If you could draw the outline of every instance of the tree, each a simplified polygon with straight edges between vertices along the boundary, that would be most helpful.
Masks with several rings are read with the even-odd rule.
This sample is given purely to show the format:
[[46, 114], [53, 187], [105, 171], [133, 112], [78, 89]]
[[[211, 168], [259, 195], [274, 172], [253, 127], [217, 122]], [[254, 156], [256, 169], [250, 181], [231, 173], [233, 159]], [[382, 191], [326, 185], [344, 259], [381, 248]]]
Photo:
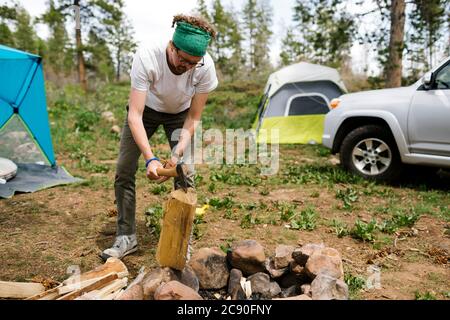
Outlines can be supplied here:
[[96, 4], [103, 13], [102, 23], [104, 26], [103, 32], [105, 36], [106, 42], [112, 49], [114, 57], [116, 72], [116, 81], [120, 81], [121, 72], [129, 67], [131, 63], [130, 55], [136, 47], [136, 44], [133, 40], [133, 29], [131, 24], [124, 13], [124, 0], [97, 0]]
[[222, 0], [214, 0], [211, 11], [208, 11], [205, 1], [198, 1], [198, 6], [196, 10], [201, 16], [209, 21], [213, 25], [217, 32], [216, 39], [210, 44], [210, 52], [216, 64], [222, 75], [235, 79], [245, 63], [245, 60], [243, 56], [242, 44], [243, 38], [240, 31], [238, 16], [233, 7], [225, 8], [222, 4]]
[[264, 0], [259, 3], [256, 17], [257, 27], [258, 31], [255, 38], [254, 63], [255, 69], [262, 73], [271, 69], [270, 56], [270, 40], [273, 33], [271, 29], [272, 25], [273, 10], [270, 4], [267, 0]]
[[197, 7], [196, 11], [197, 11], [198, 14], [208, 21], [211, 21], [211, 19], [209, 15], [207, 6], [205, 0], [198, 0]]
[[445, 25], [445, 0], [413, 0], [413, 8], [409, 16], [413, 30], [409, 36], [410, 51], [412, 56], [425, 65], [425, 69], [431, 68], [434, 64], [434, 57], [436, 44], [442, 38]]
[[288, 28], [285, 36], [282, 40], [282, 46], [280, 56], [281, 61], [281, 65], [284, 66], [289, 65], [297, 61], [299, 55], [298, 52], [298, 43], [295, 36], [293, 28]]
[[355, 34], [355, 28], [353, 16], [345, 11], [343, 0], [313, 0], [308, 2], [297, 0], [294, 7], [293, 19], [295, 24], [294, 28], [289, 28], [283, 42], [282, 62], [286, 63], [292, 61], [304, 60], [333, 67], [339, 68], [348, 58], [350, 50]]
[[86, 67], [85, 62], [85, 47], [83, 44], [83, 39], [82, 35], [89, 31], [92, 28], [101, 28], [102, 26], [97, 19], [98, 15], [93, 12], [97, 7], [96, 0], [57, 0], [57, 4], [56, 9], [64, 16], [66, 21], [70, 17], [71, 21], [75, 23], [75, 48], [78, 76], [78, 80], [85, 93], [87, 90]]
[[39, 54], [38, 49], [37, 36], [34, 30], [32, 23], [31, 18], [27, 11], [24, 8], [20, 7], [17, 9], [16, 22], [16, 30], [13, 35], [15, 40], [15, 47], [20, 50], [26, 51], [32, 53]]
[[16, 19], [16, 12], [15, 8], [12, 8], [5, 5], [1, 5], [3, 6], [0, 6], [0, 43], [6, 45], [6, 46], [15, 47], [14, 35], [9, 26], [10, 23]]
[[107, 43], [105, 39], [97, 34], [93, 29], [89, 33], [88, 42], [85, 50], [89, 53], [86, 59], [86, 65], [87, 69], [92, 71], [95, 75], [97, 77], [107, 82], [114, 77], [115, 71], [111, 53]]
[[405, 44], [404, 40], [405, 26], [405, 9], [406, 7], [405, 0], [392, 0], [390, 18], [391, 16], [391, 22], [389, 44], [389, 61], [386, 65], [386, 87], [391, 88], [400, 87], [402, 82], [402, 61], [404, 48]]
[[258, 67], [258, 72], [266, 71], [260, 68], [265, 68], [270, 65], [269, 58], [269, 43], [272, 33], [271, 29], [272, 21], [272, 9], [270, 5], [267, 1], [261, 2], [257, 0], [247, 0], [243, 9], [243, 22], [245, 38], [247, 41], [247, 52], [249, 71], [253, 74]]
[[230, 7], [228, 11], [230, 15], [230, 19], [232, 20], [229, 30], [229, 45], [232, 52], [228, 62], [224, 68], [224, 70], [233, 80], [240, 76], [240, 74], [243, 69], [242, 67], [245, 66], [245, 58], [242, 46], [242, 42], [244, 39], [241, 33], [238, 15], [235, 11], [233, 7]]
[[73, 58], [72, 51], [70, 47], [69, 38], [65, 26], [65, 19], [63, 14], [59, 11], [57, 9], [53, 0], [48, 1], [48, 9], [39, 20], [47, 24], [49, 28], [50, 34], [47, 40], [47, 58], [46, 60], [57, 76], [59, 76], [63, 73], [67, 74], [73, 69]]

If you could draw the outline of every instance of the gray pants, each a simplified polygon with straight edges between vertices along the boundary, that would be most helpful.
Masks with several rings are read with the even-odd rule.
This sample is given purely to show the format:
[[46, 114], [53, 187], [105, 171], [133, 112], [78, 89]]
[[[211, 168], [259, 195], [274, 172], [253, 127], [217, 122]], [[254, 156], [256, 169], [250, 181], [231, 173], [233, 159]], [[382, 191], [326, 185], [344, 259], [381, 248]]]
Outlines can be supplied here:
[[[117, 230], [117, 235], [130, 235], [136, 233], [135, 212], [136, 214], [136, 201], [135, 186], [136, 174], [138, 167], [138, 162], [141, 152], [134, 140], [127, 120], [125, 120], [124, 128], [122, 132], [120, 143], [120, 148], [115, 178], [115, 193], [118, 211]], [[188, 110], [175, 114], [161, 113], [147, 107], [145, 107], [143, 118], [143, 123], [149, 140], [161, 124], [163, 126], [172, 151], [178, 141], [178, 136], [175, 140], [171, 139], [173, 132], [177, 129], [181, 129], [187, 116]], [[193, 165], [190, 165], [187, 177], [188, 186], [194, 188], [194, 172]], [[180, 181], [176, 178], [174, 182], [174, 188], [178, 190], [181, 186]], [[155, 157], [157, 154], [154, 149]], [[184, 158], [187, 156], [186, 152]]]

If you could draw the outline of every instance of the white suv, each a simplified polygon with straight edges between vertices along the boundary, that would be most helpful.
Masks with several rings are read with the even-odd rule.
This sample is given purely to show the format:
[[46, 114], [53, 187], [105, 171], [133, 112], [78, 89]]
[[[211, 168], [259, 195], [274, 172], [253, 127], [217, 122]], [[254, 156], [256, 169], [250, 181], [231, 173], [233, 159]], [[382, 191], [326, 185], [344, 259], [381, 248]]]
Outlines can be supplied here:
[[326, 115], [323, 138], [323, 145], [331, 149], [333, 154], [340, 153], [341, 164], [347, 169], [366, 178], [372, 178], [376, 180], [392, 180], [398, 177], [402, 168], [402, 163], [446, 168], [450, 168], [450, 57], [426, 75], [421, 80], [409, 87], [369, 91], [343, 95], [338, 99], [333, 100], [331, 104], [333, 109]]

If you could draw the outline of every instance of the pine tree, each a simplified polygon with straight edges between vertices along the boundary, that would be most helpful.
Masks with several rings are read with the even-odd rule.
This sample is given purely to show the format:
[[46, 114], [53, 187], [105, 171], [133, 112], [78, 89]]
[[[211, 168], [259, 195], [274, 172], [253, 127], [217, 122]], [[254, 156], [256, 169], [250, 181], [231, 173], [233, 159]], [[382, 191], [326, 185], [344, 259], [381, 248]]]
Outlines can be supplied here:
[[16, 12], [15, 8], [12, 8], [5, 5], [1, 5], [3, 6], [0, 6], [0, 43], [7, 46], [14, 47], [15, 45], [14, 36], [12, 30], [11, 32], [10, 26], [11, 22], [15, 20], [16, 18]]
[[224, 70], [231, 78], [233, 80], [241, 76], [242, 66], [246, 65], [245, 64], [245, 58], [242, 46], [242, 43], [244, 39], [241, 33], [239, 20], [238, 19], [238, 15], [235, 11], [233, 7], [230, 7], [228, 11], [230, 16], [231, 23], [229, 29], [229, 46], [232, 51], [231, 56]]
[[47, 63], [59, 78], [62, 73], [67, 74], [73, 69], [73, 58], [72, 51], [70, 47], [69, 38], [65, 26], [65, 20], [64, 16], [60, 11], [56, 9], [54, 1], [50, 0], [48, 3], [48, 9], [43, 15], [40, 20], [48, 25], [50, 32], [49, 38], [47, 40]]
[[298, 61], [298, 55], [299, 50], [298, 47], [298, 43], [295, 36], [293, 28], [288, 28], [285, 36], [282, 40], [282, 46], [280, 56], [281, 61], [280, 61], [282, 66], [286, 66]]
[[94, 30], [90, 30], [88, 40], [86, 47], [87, 56], [86, 61], [86, 66], [88, 71], [92, 72], [94, 79], [100, 79], [106, 82], [110, 82], [111, 79], [113, 79], [115, 72], [114, 64], [112, 58], [111, 52], [105, 39], [97, 34]]
[[10, 29], [8, 25], [4, 22], [0, 22], [0, 43], [7, 46], [14, 47], [15, 47], [15, 43], [13, 33]]
[[413, 8], [409, 16], [413, 30], [408, 34], [410, 58], [423, 65], [425, 70], [429, 69], [434, 65], [437, 42], [442, 38], [445, 27], [445, 0], [413, 0]]
[[205, 0], [198, 0], [197, 7], [197, 9], [196, 10], [198, 14], [208, 21], [211, 21], [210, 15], [209, 15], [207, 6]]
[[124, 0], [97, 0], [98, 7], [102, 10], [103, 14], [101, 21], [105, 28], [104, 28], [103, 32], [105, 36], [106, 42], [112, 49], [116, 71], [116, 81], [119, 81], [121, 76], [122, 71], [127, 70], [130, 66], [131, 62], [130, 55], [137, 45], [133, 40], [133, 29], [131, 24], [124, 13]]
[[211, 12], [208, 12], [204, 1], [199, 1], [199, 7], [196, 11], [200, 13], [203, 9], [204, 11], [202, 15], [203, 17], [207, 16], [211, 24], [213, 25], [217, 32], [216, 40], [212, 41], [210, 48], [210, 53], [216, 63], [216, 65], [220, 75], [234, 79], [236, 78], [243, 64], [243, 55], [241, 43], [243, 39], [239, 29], [239, 25], [238, 16], [232, 7], [226, 8], [223, 6], [221, 0], [214, 0]]
[[249, 76], [254, 74], [256, 71], [261, 74], [267, 71], [271, 67], [270, 62], [270, 52], [269, 43], [272, 32], [271, 30], [273, 13], [269, 1], [247, 0], [243, 9], [243, 22], [247, 51], [249, 71]]
[[20, 7], [17, 9], [16, 22], [16, 31], [14, 32], [15, 46], [17, 49], [36, 54], [39, 54], [38, 49], [37, 36], [35, 32], [33, 27], [31, 18], [27, 11], [24, 8]]
[[257, 71], [261, 74], [265, 72], [270, 71], [271, 67], [270, 58], [270, 39], [273, 33], [271, 30], [273, 14], [273, 10], [270, 4], [267, 0], [264, 0], [259, 3], [257, 8], [256, 23], [257, 28], [258, 32], [257, 31], [255, 39], [254, 60], [254, 66]]
[[244, 28], [245, 38], [247, 42], [247, 56], [249, 60], [249, 67], [252, 72], [255, 68], [255, 49], [257, 30], [257, 0], [247, 0], [245, 5], [243, 9], [243, 22]]
[[283, 42], [282, 63], [284, 58], [284, 62], [303, 60], [339, 68], [345, 61], [349, 55], [350, 49], [353, 42], [355, 32], [355, 28], [352, 16], [342, 8], [344, 4], [342, 0], [313, 0], [308, 2], [297, 0], [294, 7], [294, 13], [293, 18], [295, 26], [288, 31]]

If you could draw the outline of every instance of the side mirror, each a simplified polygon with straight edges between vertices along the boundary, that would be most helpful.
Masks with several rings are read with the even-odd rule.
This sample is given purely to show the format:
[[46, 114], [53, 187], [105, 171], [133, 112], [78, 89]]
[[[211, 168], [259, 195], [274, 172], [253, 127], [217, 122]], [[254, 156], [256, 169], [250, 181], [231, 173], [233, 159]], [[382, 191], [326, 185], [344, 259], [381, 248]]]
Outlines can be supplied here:
[[430, 89], [432, 85], [432, 76], [433, 76], [432, 72], [428, 72], [423, 76], [422, 81], [422, 83], [425, 89]]

